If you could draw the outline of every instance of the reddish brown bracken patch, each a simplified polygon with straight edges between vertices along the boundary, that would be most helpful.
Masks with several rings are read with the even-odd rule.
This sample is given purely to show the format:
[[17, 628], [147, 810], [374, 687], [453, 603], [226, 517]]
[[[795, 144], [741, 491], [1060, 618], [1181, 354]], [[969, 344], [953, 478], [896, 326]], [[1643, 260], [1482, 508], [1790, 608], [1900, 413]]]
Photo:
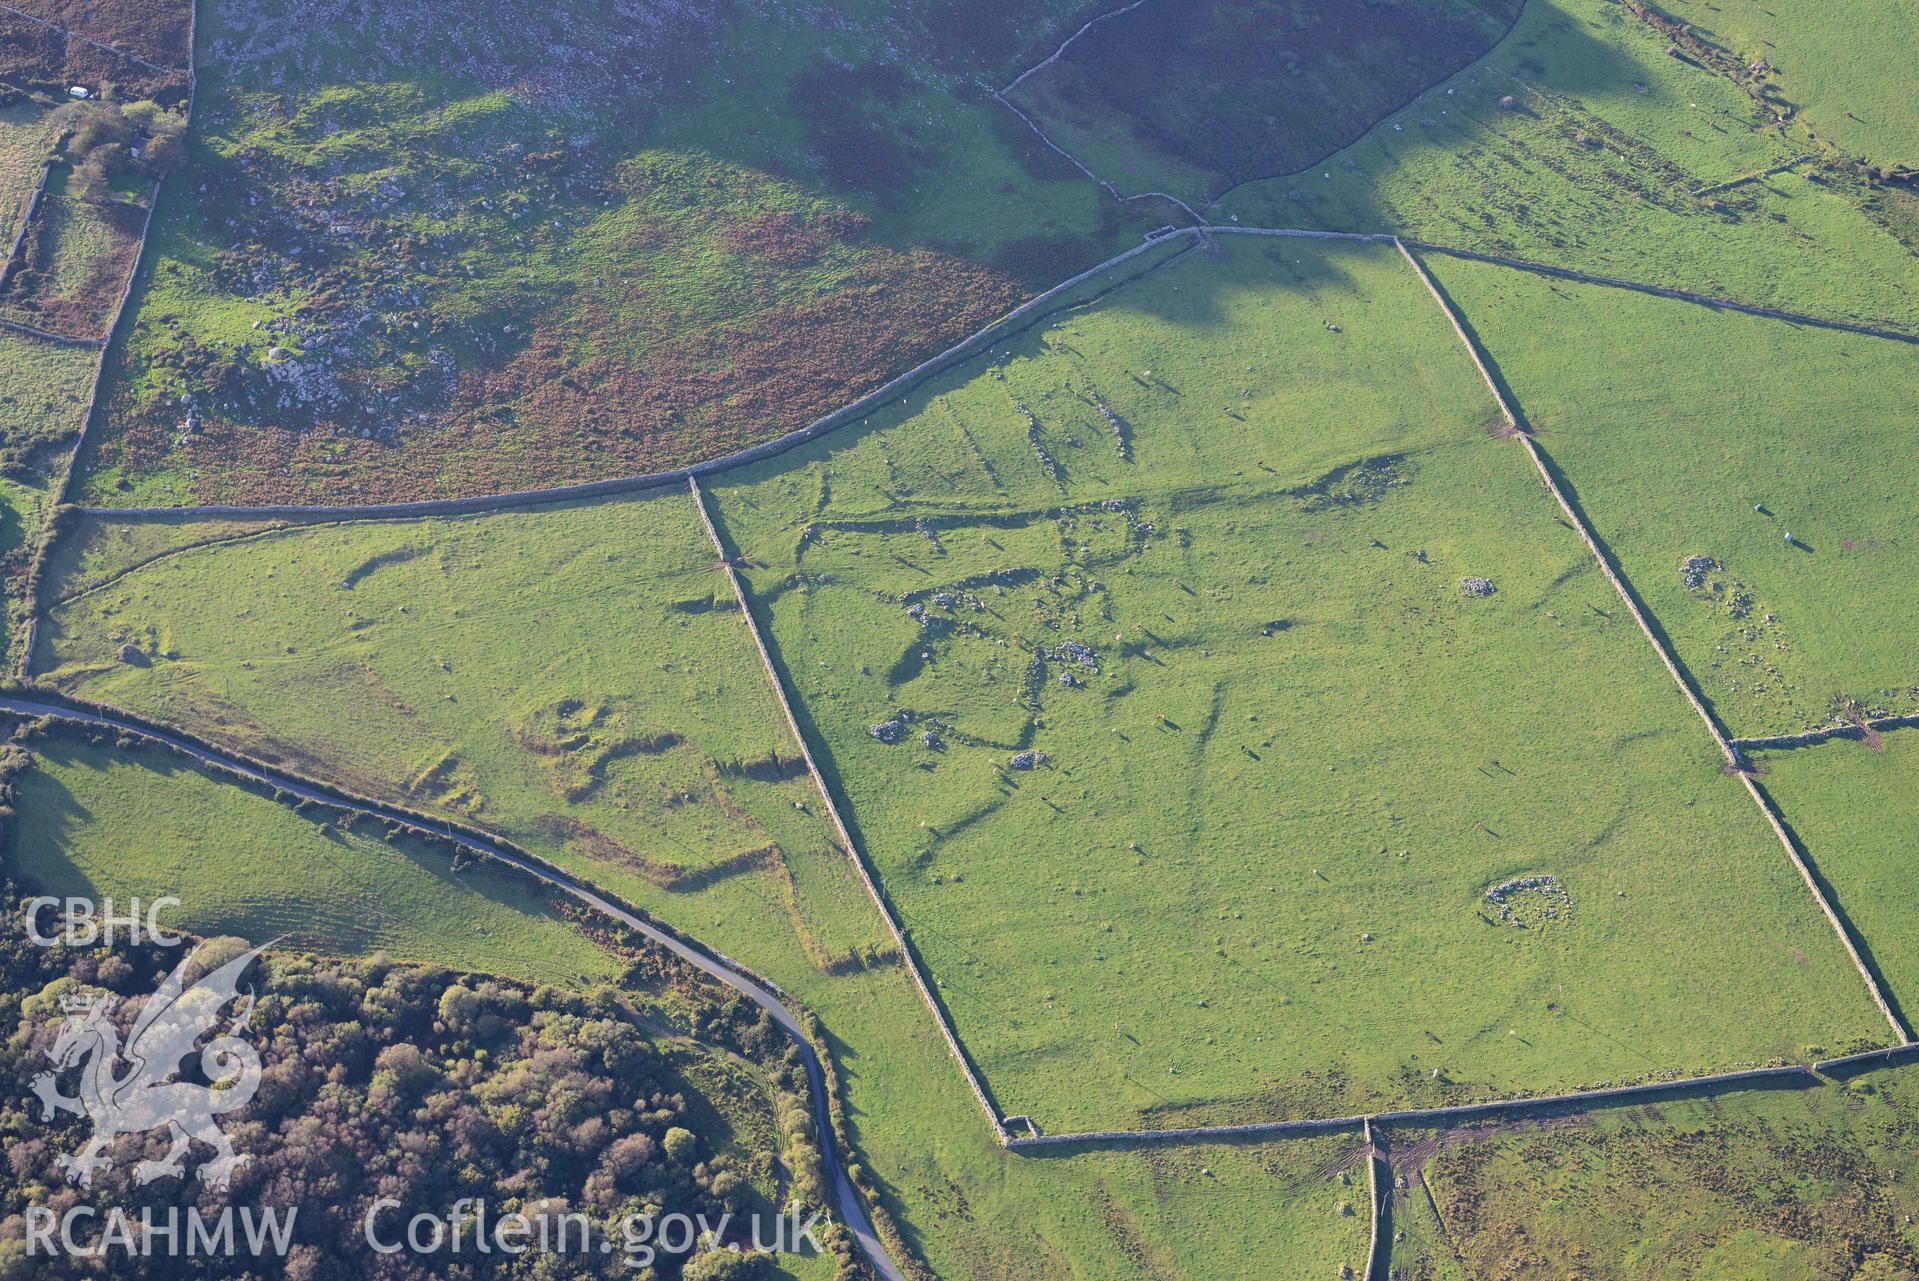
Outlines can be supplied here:
[[111, 82], [123, 102], [149, 97], [171, 107], [184, 102], [188, 87], [190, 3], [185, 0], [17, 0], [0, 11], [0, 76], [13, 83], [65, 98], [67, 86], [82, 85], [96, 91]]
[[118, 201], [72, 209], [68, 217], [96, 217], [108, 228], [112, 247], [89, 262], [85, 276], [69, 294], [50, 293], [55, 247], [47, 233], [61, 197], [48, 197], [41, 202], [23, 247], [23, 261], [0, 296], [0, 313], [15, 321], [76, 338], [104, 339], [137, 257], [145, 208]]
[[192, 7], [189, 0], [9, 0], [8, 6], [59, 25], [73, 32], [155, 63], [174, 68], [187, 68], [190, 60], [189, 36]]
[[[120, 464], [136, 475], [170, 466], [198, 472], [189, 501], [212, 503], [375, 503], [535, 489], [668, 469], [731, 452], [804, 425], [844, 405], [1002, 314], [1022, 297], [1023, 287], [1006, 275], [931, 250], [876, 251], [865, 284], [798, 305], [775, 306], [735, 321], [656, 343], [634, 356], [601, 353], [576, 365], [568, 363], [575, 336], [539, 329], [502, 368], [464, 373], [439, 424], [409, 427], [396, 444], [325, 431], [300, 432], [203, 418], [183, 457], [175, 450], [179, 409], [132, 413], [123, 395], [115, 397], [115, 433], [95, 439], [95, 466]], [[588, 331], [598, 318], [590, 307], [575, 322]]]
[[803, 265], [812, 262], [825, 246], [826, 240], [806, 227], [791, 213], [777, 212], [749, 219], [735, 219], [723, 227], [718, 236], [720, 244], [730, 252], [738, 254], [752, 254], [781, 267]]

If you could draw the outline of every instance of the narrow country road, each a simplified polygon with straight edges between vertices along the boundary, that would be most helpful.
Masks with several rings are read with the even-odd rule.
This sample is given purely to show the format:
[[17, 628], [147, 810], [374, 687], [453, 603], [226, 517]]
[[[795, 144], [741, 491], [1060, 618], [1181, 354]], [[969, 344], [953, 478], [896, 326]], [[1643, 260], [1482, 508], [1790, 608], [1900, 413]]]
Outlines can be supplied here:
[[[639, 932], [679, 958], [741, 994], [768, 1013], [798, 1047], [806, 1065], [823, 1160], [841, 1221], [850, 1228], [872, 1268], [885, 1281], [907, 1281], [877, 1236], [837, 1149], [822, 1065], [796, 1014], [774, 993], [748, 975], [666, 933], [561, 869], [533, 860], [511, 848], [456, 830], [436, 831], [461, 846], [519, 870]], [[374, 803], [348, 800], [295, 777], [262, 768], [179, 737], [107, 715], [0, 694], [0, 713], [29, 718], [45, 717], [105, 729], [159, 743], [201, 761], [315, 803], [417, 827], [423, 826], [418, 817]]]

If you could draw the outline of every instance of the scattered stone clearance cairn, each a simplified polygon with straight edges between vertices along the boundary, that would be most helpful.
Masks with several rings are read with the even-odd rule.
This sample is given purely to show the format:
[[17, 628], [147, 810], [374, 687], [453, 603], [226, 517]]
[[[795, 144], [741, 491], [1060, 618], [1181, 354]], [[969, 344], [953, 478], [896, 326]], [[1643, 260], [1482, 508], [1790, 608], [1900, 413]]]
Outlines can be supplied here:
[[1538, 874], [1515, 878], [1490, 888], [1485, 897], [1493, 906], [1500, 919], [1519, 928], [1525, 928], [1570, 915], [1571, 901], [1569, 895], [1554, 875]]

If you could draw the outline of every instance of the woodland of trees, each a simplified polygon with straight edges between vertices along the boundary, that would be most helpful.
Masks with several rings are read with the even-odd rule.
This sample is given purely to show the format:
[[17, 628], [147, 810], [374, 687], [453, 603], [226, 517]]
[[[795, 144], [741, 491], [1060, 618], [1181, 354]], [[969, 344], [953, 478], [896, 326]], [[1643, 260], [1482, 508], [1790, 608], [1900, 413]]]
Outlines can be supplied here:
[[[484, 1198], [490, 1215], [583, 1213], [599, 1233], [633, 1215], [773, 1216], [795, 1198], [810, 1211], [825, 1204], [826, 1191], [799, 1056], [764, 1013], [660, 952], [602, 934], [629, 962], [621, 984], [583, 992], [372, 958], [342, 960], [269, 952], [241, 985], [258, 993], [247, 1028], [264, 1068], [257, 1094], [221, 1124], [237, 1151], [249, 1157], [223, 1194], [193, 1177], [205, 1149], [193, 1150], [184, 1176], [136, 1186], [133, 1163], [165, 1154], [164, 1134], [121, 1135], [109, 1150], [114, 1162], [86, 1190], [71, 1185], [55, 1162], [89, 1138], [90, 1122], [65, 1113], [47, 1122], [29, 1088], [58, 1032], [62, 995], [82, 991], [119, 996], [112, 1018], [122, 1033], [186, 950], [175, 946], [45, 947], [28, 941], [21, 907], [31, 891], [0, 870], [0, 1147], [0, 1278], [285, 1277], [308, 1281], [435, 1276], [507, 1278], [613, 1277], [730, 1281], [773, 1275], [769, 1262], [749, 1251], [702, 1251], [633, 1269], [621, 1255], [377, 1254], [363, 1237], [365, 1207], [385, 1196], [402, 1204], [383, 1218], [395, 1237], [417, 1211], [445, 1216], [461, 1197]], [[298, 1208], [295, 1242], [287, 1258], [67, 1260], [25, 1256], [26, 1209], [81, 1205], [198, 1209], [210, 1218], [225, 1204]], [[686, 1055], [710, 1054], [769, 1084], [760, 1096], [771, 1123], [735, 1125], [740, 1100], [704, 1097], [682, 1068]], [[642, 992], [693, 1032], [698, 1044], [661, 1042], [639, 1022], [632, 997]], [[12, 743], [0, 748], [0, 826], [14, 822], [12, 782], [32, 759]], [[821, 1234], [847, 1278], [865, 1276], [842, 1227]], [[737, 1135], [759, 1133], [743, 1152]], [[72, 1095], [76, 1069], [60, 1078]]]

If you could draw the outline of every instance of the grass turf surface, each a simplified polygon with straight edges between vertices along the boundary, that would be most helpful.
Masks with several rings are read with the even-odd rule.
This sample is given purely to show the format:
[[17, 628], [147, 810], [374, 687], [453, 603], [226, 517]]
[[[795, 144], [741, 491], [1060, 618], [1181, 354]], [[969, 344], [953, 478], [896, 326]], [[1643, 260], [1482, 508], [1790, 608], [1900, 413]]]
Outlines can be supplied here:
[[[1919, 705], [1919, 664], [1914, 661], [1907, 620], [1919, 601], [1919, 552], [1910, 527], [1911, 496], [1919, 482], [1905, 400], [1919, 370], [1919, 346], [1817, 329], [1432, 255], [1427, 264], [1471, 323], [1626, 576], [1657, 619], [1723, 724], [1737, 737], [1789, 733], [1836, 721], [1843, 704], [1903, 713]], [[1695, 556], [1714, 563], [1689, 574], [1685, 563]]]
[[78, 430], [90, 387], [96, 354], [91, 350], [57, 344], [10, 332], [0, 332], [0, 447], [12, 453], [39, 443], [60, 441]]
[[[488, 823], [540, 851], [606, 864], [623, 880], [683, 893], [713, 878], [750, 874], [778, 893], [808, 861], [836, 859], [808, 805], [815, 797], [685, 493], [666, 491], [629, 502], [537, 509], [469, 520], [357, 523], [253, 531], [233, 541], [192, 546], [193, 539], [232, 537], [234, 525], [154, 526], [124, 544], [111, 524], [73, 541], [74, 557], [157, 556], [163, 532], [190, 544], [56, 608], [47, 650], [64, 666], [56, 681], [188, 726], [308, 772], [344, 779], [360, 790]], [[237, 608], [224, 586], [239, 577], [257, 585]]]
[[1073, 264], [1097, 262], [1123, 241], [1119, 211], [970, 82], [1023, 46], [1018, 34], [986, 24], [958, 43], [937, 37], [942, 5], [856, 6], [827, 31], [791, 14], [688, 5], [646, 26], [606, 13], [555, 14], [528, 4], [456, 17], [410, 2], [366, 22], [349, 6], [211, 5], [202, 15], [199, 105], [190, 159], [162, 203], [123, 354], [114, 364], [108, 417], [86, 464], [92, 501], [168, 505], [196, 500], [346, 502], [500, 491], [647, 471], [726, 451], [810, 421], [972, 331]]
[[1896, 1002], [1909, 1012], [1919, 1003], [1919, 932], [1912, 915], [1912, 835], [1919, 826], [1919, 804], [1912, 785], [1919, 774], [1919, 729], [1898, 729], [1884, 733], [1876, 750], [1855, 739], [1834, 739], [1814, 746], [1754, 753], [1764, 775], [1760, 784], [1771, 795], [1860, 936]]
[[1123, 191], [1157, 190], [1198, 205], [1238, 183], [1299, 169], [1350, 143], [1380, 117], [1484, 53], [1515, 20], [1522, 0], [1445, 0], [1441, 3], [1359, 0], [1301, 6], [1282, 3], [1227, 4], [1209, 0], [1140, 5], [1115, 13], [1078, 35], [1055, 60], [1021, 81], [1009, 97], [1064, 148]]
[[[1031, 1112], [1048, 1128], [1353, 1112], [1378, 1101], [1441, 1101], [1731, 1065], [1876, 1040], [1870, 1006], [1758, 817], [1715, 772], [1712, 749], [1509, 442], [1487, 438], [1492, 403], [1411, 270], [1388, 248], [1232, 238], [1024, 336], [875, 421], [714, 487], [786, 664], [881, 870], [1005, 1110]], [[729, 879], [784, 915], [817, 970], [883, 962], [871, 920], [787, 769], [793, 754], [684, 495], [444, 520], [334, 524], [156, 551], [232, 528], [98, 522], [64, 552], [47, 638], [50, 680], [376, 791], [463, 814], [586, 867], [692, 930], [690, 893]], [[1552, 875], [1577, 907], [1527, 933], [1500, 917], [1485, 891], [1523, 875]], [[808, 875], [835, 906], [814, 924], [790, 907]], [[1764, 979], [1725, 960], [1740, 948], [1772, 960]], [[1485, 600], [1462, 595], [1461, 579], [1483, 574], [1499, 587]], [[899, 744], [868, 732], [906, 708]], [[1044, 752], [1045, 769], [1008, 771], [1019, 751]], [[243, 605], [222, 585], [260, 584]]]
[[1512, 34], [1482, 59], [1381, 122], [1365, 138], [1310, 170], [1240, 187], [1210, 211], [1214, 221], [1380, 231], [1842, 319], [1877, 321], [1919, 332], [1919, 272], [1914, 266], [1915, 220], [1889, 211], [1899, 198], [1836, 169], [1812, 183], [1794, 173], [1711, 193], [1703, 190], [1809, 153], [1824, 155], [1797, 124], [1780, 129], [1744, 88], [1692, 61], [1667, 55], [1668, 37], [1611, 0], [1529, 0]]
[[[1755, 810], [1716, 772], [1717, 754], [1513, 444], [1486, 437], [1490, 398], [1414, 275], [1390, 248], [1242, 240], [1178, 264], [1013, 342], [870, 422], [710, 486], [781, 657], [876, 863], [1002, 1106], [1056, 1130], [1358, 1112], [1385, 1103], [1439, 1103], [1748, 1063], [1884, 1039], [1856, 977]], [[1494, 885], [1551, 876], [1539, 902], [1508, 916], [1485, 897]], [[1461, 581], [1484, 575], [1498, 587], [1485, 599], [1463, 594]], [[1804, 1019], [1807, 998], [1837, 1017]]]
[[[660, 758], [639, 754], [609, 763], [604, 790], [569, 805], [552, 790], [550, 759], [512, 745], [513, 707], [547, 708], [551, 690], [615, 691], [706, 750], [730, 751], [711, 717], [739, 716], [749, 736], [775, 712], [736, 611], [673, 609], [725, 588], [687, 498], [665, 494], [638, 501], [507, 514], [434, 527], [450, 563], [483, 570], [494, 609], [462, 609], [433, 581], [449, 571], [431, 557], [388, 562], [341, 588], [348, 573], [387, 550], [426, 538], [414, 524], [361, 524], [263, 535], [241, 523], [87, 523], [61, 553], [64, 581], [83, 587], [126, 565], [161, 557], [60, 610], [68, 618], [134, 592], [114, 628], [164, 602], [170, 619], [153, 644], [179, 648], [179, 658], [100, 670], [96, 693], [191, 723], [199, 732], [283, 755], [292, 727], [308, 737], [299, 765], [392, 795], [377, 771], [408, 777], [452, 739], [471, 751], [473, 792], [411, 795], [410, 801], [473, 817], [466, 802], [485, 795], [478, 814], [775, 980], [822, 1016], [842, 1075], [858, 1151], [911, 1244], [945, 1277], [1030, 1277], [1036, 1249], [1057, 1272], [1120, 1279], [1147, 1265], [1188, 1275], [1265, 1277], [1273, 1265], [1334, 1274], [1341, 1263], [1360, 1266], [1366, 1221], [1338, 1210], [1364, 1198], [1337, 1174], [1350, 1142], [1023, 1158], [998, 1148], [903, 971], [880, 956], [884, 930], [847, 864], [792, 802], [818, 807], [807, 782], [729, 781], [731, 803], [702, 789], [695, 810], [759, 814], [782, 834], [787, 872], [762, 864], [669, 885], [599, 844], [549, 836], [531, 817], [559, 811], [653, 853], [692, 820], [673, 812]], [[231, 615], [264, 606], [216, 605], [236, 576], [275, 587], [271, 600], [319, 602], [395, 624], [398, 603], [434, 640], [377, 646], [358, 680], [301, 680], [285, 663], [339, 666], [314, 640], [283, 656]], [[413, 738], [387, 728], [390, 703], [405, 689], [423, 716]], [[579, 618], [539, 617], [562, 595], [555, 583], [589, 597]], [[271, 741], [236, 709], [242, 698], [284, 720]], [[689, 835], [693, 859], [733, 852], [723, 834]], [[1224, 1196], [1239, 1210], [1224, 1227], [1204, 1211]], [[198, 622], [171, 612], [198, 599], [209, 606]], [[374, 698], [362, 682], [377, 672], [392, 692]], [[355, 632], [341, 615], [330, 646]], [[181, 551], [197, 538], [242, 539]], [[315, 634], [317, 614], [301, 612], [300, 625]], [[538, 641], [513, 635], [517, 617]]]
[[[1915, 1159], [1910, 1141], [1919, 1076], [1908, 1066], [1886, 1068], [1811, 1088], [1760, 1090], [1608, 1111], [1546, 1123], [1444, 1133], [1394, 1131], [1395, 1166], [1411, 1186], [1394, 1194], [1394, 1213], [1410, 1230], [1394, 1248], [1392, 1266], [1410, 1279], [1478, 1281], [1535, 1273], [1615, 1281], [1643, 1278], [1786, 1281], [1817, 1277], [1886, 1278], [1910, 1276], [1919, 1268], [1919, 1233], [1913, 1228]], [[1443, 1225], [1434, 1224], [1421, 1180], [1422, 1168]]]
[[44, 173], [56, 134], [51, 112], [37, 103], [20, 102], [0, 109], [0, 234], [10, 246], [32, 192]]
[[96, 203], [49, 193], [42, 201], [23, 248], [23, 261], [9, 280], [7, 291], [0, 295], [0, 317], [76, 338], [103, 339], [137, 257], [145, 213], [144, 206], [123, 201]]
[[34, 544], [42, 528], [46, 505], [66, 456], [59, 448], [80, 429], [94, 368], [94, 352], [0, 330], [0, 591], [7, 603], [7, 636], [0, 648], [11, 659], [13, 639], [29, 613], [26, 580]]
[[1909, 0], [1877, 0], [1841, 7], [1798, 0], [1668, 0], [1663, 9], [1676, 19], [1692, 24], [1698, 35], [1744, 60], [1762, 59], [1769, 62], [1783, 94], [1815, 129], [1849, 152], [1883, 165], [1919, 166], [1919, 115], [1910, 92], [1911, 68], [1919, 58], [1919, 17]]
[[[373, 819], [351, 820], [323, 807], [294, 808], [159, 748], [59, 728], [35, 738], [33, 763], [15, 783], [5, 860], [12, 881], [26, 894], [84, 895], [98, 903], [178, 899], [159, 913], [163, 926], [202, 937], [237, 936], [284, 951], [385, 958], [571, 988], [620, 986], [628, 962], [558, 915], [554, 905], [572, 906], [525, 876], [476, 862], [455, 869], [447, 849], [406, 835], [387, 839]], [[776, 1100], [761, 1069], [731, 1053], [677, 1034], [654, 1042], [672, 1071], [667, 1088], [687, 1096], [684, 1120], [712, 1151], [734, 1157], [752, 1188], [742, 1208], [770, 1217], [784, 1208], [790, 1181], [773, 1156], [784, 1146]], [[686, 1018], [682, 995], [629, 985], [618, 1000], [646, 1016], [649, 1036]], [[783, 1254], [762, 1265], [768, 1277], [818, 1278], [833, 1275], [820, 1259]]]
[[619, 962], [550, 912], [546, 892], [524, 877], [473, 864], [455, 873], [448, 853], [411, 838], [383, 839], [372, 820], [346, 826], [337, 812], [316, 808], [304, 813], [198, 768], [161, 748], [97, 746], [61, 731], [34, 745], [35, 764], [18, 783], [8, 860], [15, 876], [34, 893], [150, 901], [169, 894], [181, 902], [161, 915], [166, 926], [205, 936], [230, 934], [338, 955], [373, 953], [572, 986], [617, 978]]

